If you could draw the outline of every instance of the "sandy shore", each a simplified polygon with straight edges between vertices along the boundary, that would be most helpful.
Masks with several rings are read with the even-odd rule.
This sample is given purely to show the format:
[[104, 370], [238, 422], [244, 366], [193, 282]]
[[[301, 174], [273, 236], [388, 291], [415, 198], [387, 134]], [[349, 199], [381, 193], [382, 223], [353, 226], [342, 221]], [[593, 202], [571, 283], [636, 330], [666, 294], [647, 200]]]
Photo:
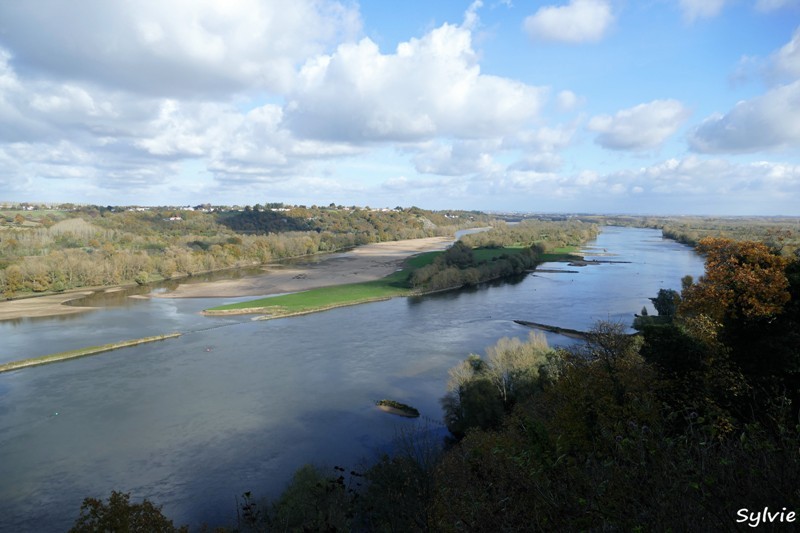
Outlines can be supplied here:
[[12, 320], [24, 318], [29, 318], [64, 315], [83, 312], [92, 309], [73, 306], [63, 305], [65, 302], [87, 296], [96, 291], [84, 290], [78, 290], [52, 295], [0, 302], [0, 321], [5, 320]]
[[[327, 255], [308, 263], [289, 267], [265, 267], [263, 274], [237, 279], [195, 283], [182, 283], [175, 290], [153, 296], [165, 298], [258, 296], [300, 291], [318, 287], [373, 280], [390, 274], [400, 267], [407, 257], [422, 252], [445, 249], [453, 240], [446, 237], [429, 238], [387, 242], [365, 245], [348, 252]], [[71, 314], [87, 311], [91, 308], [62, 305], [66, 302], [92, 294], [96, 290], [76, 290], [60, 294], [0, 302], [0, 321]], [[100, 289], [109, 292], [115, 288]]]
[[396, 271], [407, 257], [418, 253], [444, 249], [452, 242], [452, 238], [442, 237], [428, 238], [378, 243], [361, 246], [349, 252], [326, 255], [321, 260], [291, 267], [265, 267], [263, 274], [244, 278], [218, 281], [180, 284], [175, 290], [152, 296], [164, 298], [259, 296], [301, 291], [318, 287], [368, 281], [382, 278]]

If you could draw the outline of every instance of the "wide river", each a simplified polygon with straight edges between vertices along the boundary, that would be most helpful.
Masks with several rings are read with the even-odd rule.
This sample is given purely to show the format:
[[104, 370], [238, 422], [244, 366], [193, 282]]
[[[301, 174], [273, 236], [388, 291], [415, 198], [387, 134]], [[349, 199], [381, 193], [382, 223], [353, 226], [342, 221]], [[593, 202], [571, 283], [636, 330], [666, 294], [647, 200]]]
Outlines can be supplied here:
[[[576, 268], [557, 263], [540, 267], [576, 270], [580, 273], [534, 273], [515, 282], [495, 283], [475, 289], [347, 307], [311, 315], [268, 321], [253, 321], [248, 317], [203, 317], [199, 310], [238, 299], [133, 299], [113, 296], [97, 311], [60, 318], [0, 322], [0, 363], [73, 348], [178, 331], [183, 337], [65, 362], [0, 374], [0, 531], [65, 531], [73, 524], [85, 496], [106, 498], [113, 489], [132, 493], [132, 500], [151, 499], [177, 524], [235, 525], [236, 497], [247, 491], [270, 498], [278, 494], [298, 467], [310, 462], [326, 468], [338, 465], [354, 469], [387, 449], [401, 432], [426, 431], [442, 436], [440, 398], [445, 390], [448, 369], [471, 353], [480, 353], [502, 336], [526, 337], [530, 330], [512, 322], [521, 319], [586, 330], [599, 320], [631, 321], [644, 305], [654, 314], [649, 298], [661, 288], [679, 288], [681, 276], [702, 274], [702, 260], [687, 247], [665, 239], [655, 230], [608, 227], [586, 248], [587, 256], [631, 263], [612, 263]], [[378, 411], [373, 402], [388, 397], [418, 407], [424, 419], [405, 419]], [[570, 340], [549, 334], [551, 344], [568, 344]]]

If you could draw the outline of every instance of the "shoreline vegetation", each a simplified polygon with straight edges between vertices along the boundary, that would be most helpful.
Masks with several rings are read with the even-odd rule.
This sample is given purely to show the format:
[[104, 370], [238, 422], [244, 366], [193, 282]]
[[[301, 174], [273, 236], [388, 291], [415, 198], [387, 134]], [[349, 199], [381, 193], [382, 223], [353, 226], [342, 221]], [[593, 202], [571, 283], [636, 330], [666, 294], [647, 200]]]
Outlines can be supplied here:
[[[294, 266], [279, 264], [261, 265], [261, 273], [206, 281], [199, 280], [197, 276], [184, 276], [163, 281], [175, 281], [179, 283], [176, 287], [163, 294], [144, 294], [129, 296], [135, 298], [181, 298], [192, 297], [215, 298], [247, 296], [260, 296], [266, 294], [285, 294], [325, 285], [380, 278], [395, 270], [407, 256], [420, 251], [442, 249], [453, 240], [445, 237], [429, 237], [425, 238], [366, 244], [344, 252], [322, 253], [309, 256], [309, 262]], [[83, 306], [82, 301], [97, 294], [109, 293], [135, 288], [136, 284], [97, 286], [68, 290], [60, 293], [27, 295], [0, 303], [0, 321], [73, 314], [94, 310], [90, 305]], [[218, 270], [213, 273], [240, 272], [240, 266]]]
[[583, 261], [582, 257], [576, 255], [577, 247], [561, 247], [552, 253], [542, 253], [530, 257], [526, 263], [521, 259], [530, 249], [521, 247], [485, 248], [470, 250], [474, 256], [460, 271], [474, 269], [474, 265], [491, 265], [510, 258], [514, 265], [504, 269], [486, 270], [487, 276], [481, 276], [476, 271], [461, 276], [451, 264], [441, 271], [448, 274], [453, 283], [449, 285], [426, 285], [414, 281], [424, 269], [433, 267], [438, 260], [441, 266], [446, 265], [446, 251], [427, 252], [413, 256], [406, 260], [403, 268], [384, 278], [367, 282], [328, 286], [295, 293], [273, 296], [206, 309], [202, 313], [208, 316], [251, 314], [261, 314], [253, 320], [265, 320], [290, 317], [325, 311], [342, 307], [387, 300], [396, 297], [419, 296], [461, 288], [535, 270], [536, 266], [544, 262], [562, 262]]
[[177, 332], [172, 333], [141, 338], [139, 339], [128, 340], [96, 346], [88, 347], [67, 351], [16, 361], [0, 364], [0, 373], [8, 372], [25, 368], [69, 360], [98, 354], [119, 349], [178, 337], [183, 334]]
[[597, 236], [600, 230], [596, 225], [575, 221], [552, 221], [530, 220], [511, 225], [499, 221], [491, 230], [465, 235], [444, 251], [429, 252], [411, 256], [394, 272], [380, 279], [360, 283], [332, 284], [308, 290], [213, 307], [203, 311], [204, 315], [260, 314], [263, 320], [299, 315], [400, 296], [414, 296], [471, 286], [528, 272], [545, 262], [558, 262], [594, 264], [576, 254], [578, 248]]
[[113, 207], [62, 205], [60, 209], [3, 209], [0, 213], [0, 292], [7, 301], [31, 294], [57, 294], [68, 290], [99, 286], [109, 287], [131, 283], [142, 285], [236, 267], [267, 265], [284, 259], [345, 250], [366, 244], [451, 235], [457, 230], [485, 226], [491, 223], [491, 216], [471, 211], [430, 211], [417, 208], [374, 209], [331, 205], [327, 207], [276, 204], [248, 206], [197, 206], [193, 208], [117, 206]]

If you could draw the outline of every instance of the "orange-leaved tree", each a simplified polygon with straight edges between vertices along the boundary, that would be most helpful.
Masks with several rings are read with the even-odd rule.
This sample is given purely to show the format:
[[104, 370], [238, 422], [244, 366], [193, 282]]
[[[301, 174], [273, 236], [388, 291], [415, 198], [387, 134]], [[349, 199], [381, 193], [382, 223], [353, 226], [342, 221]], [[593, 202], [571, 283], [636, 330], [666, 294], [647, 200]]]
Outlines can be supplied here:
[[705, 315], [719, 322], [769, 319], [781, 313], [790, 299], [789, 284], [785, 272], [788, 260], [775, 254], [765, 244], [749, 241], [738, 241], [722, 238], [705, 238], [698, 243], [697, 250], [706, 257], [705, 275], [685, 290], [679, 312], [685, 316]]

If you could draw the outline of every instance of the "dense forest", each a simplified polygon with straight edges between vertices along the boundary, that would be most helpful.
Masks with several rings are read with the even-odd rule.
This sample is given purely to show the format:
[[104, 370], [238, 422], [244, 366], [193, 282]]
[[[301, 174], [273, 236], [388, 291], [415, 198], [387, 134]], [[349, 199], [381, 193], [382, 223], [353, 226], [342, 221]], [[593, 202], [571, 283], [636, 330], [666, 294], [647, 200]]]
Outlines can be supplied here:
[[[660, 290], [652, 298], [658, 316], [638, 316], [632, 335], [624, 324], [598, 322], [584, 343], [565, 348], [549, 347], [543, 336], [533, 333], [528, 340], [502, 339], [482, 355], [472, 355], [453, 369], [441, 403], [452, 439], [444, 447], [425, 430], [404, 435], [395, 454], [359, 471], [337, 466], [328, 472], [308, 465], [299, 470], [281, 498], [263, 503], [245, 493], [233, 531], [527, 531], [625, 530], [717, 531], [749, 526], [790, 526], [800, 510], [798, 414], [800, 410], [800, 253], [788, 257], [764, 243], [707, 237], [696, 246], [705, 259], [705, 274], [698, 279], [684, 278], [682, 291]], [[112, 519], [163, 520], [164, 532], [176, 529], [150, 502], [131, 504], [124, 494], [114, 493], [108, 501], [87, 500], [74, 531], [87, 531]]]
[[482, 213], [459, 211], [434, 212], [414, 208], [376, 209], [336, 206], [324, 208], [273, 204], [278, 207], [247, 206], [240, 210], [192, 210], [173, 208], [133, 209], [89, 206], [58, 210], [0, 211], [0, 292], [7, 298], [61, 291], [74, 288], [148, 282], [234, 267], [258, 265], [281, 259], [337, 250], [368, 243], [452, 234], [458, 229], [489, 224], [490, 218]]

